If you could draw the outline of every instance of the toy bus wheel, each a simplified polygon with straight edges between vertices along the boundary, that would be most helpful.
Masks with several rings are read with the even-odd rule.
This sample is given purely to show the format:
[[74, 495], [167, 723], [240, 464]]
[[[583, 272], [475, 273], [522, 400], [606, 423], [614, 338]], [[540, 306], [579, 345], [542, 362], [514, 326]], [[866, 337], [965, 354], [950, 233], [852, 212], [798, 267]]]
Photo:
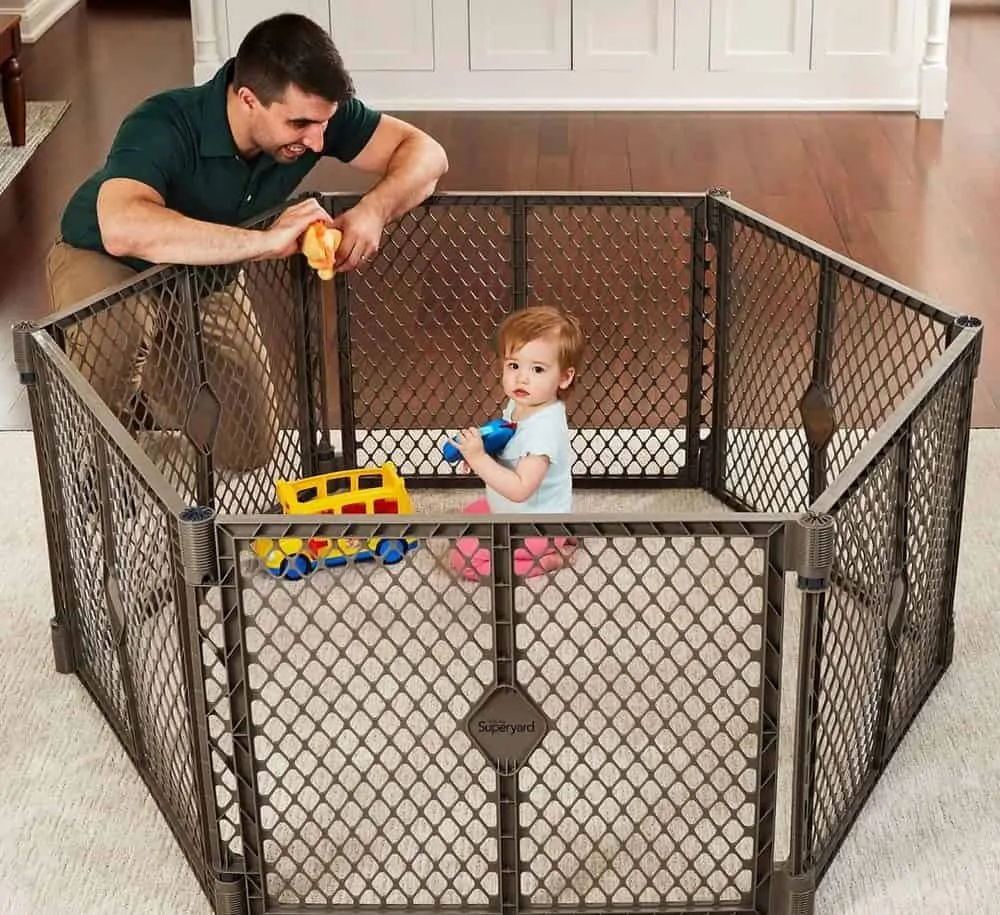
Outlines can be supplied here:
[[406, 545], [402, 539], [388, 539], [379, 541], [375, 551], [385, 564], [393, 564], [399, 562], [404, 556], [406, 552]]
[[310, 574], [316, 567], [316, 563], [309, 555], [300, 552], [288, 557], [287, 562], [283, 571], [283, 577], [289, 580], [294, 581], [300, 580]]

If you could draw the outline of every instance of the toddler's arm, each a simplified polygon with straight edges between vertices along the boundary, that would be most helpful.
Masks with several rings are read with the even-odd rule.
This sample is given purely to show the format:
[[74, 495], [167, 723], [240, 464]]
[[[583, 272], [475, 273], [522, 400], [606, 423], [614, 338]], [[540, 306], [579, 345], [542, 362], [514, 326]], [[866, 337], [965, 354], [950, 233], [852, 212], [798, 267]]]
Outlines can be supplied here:
[[530, 454], [519, 459], [514, 469], [507, 469], [485, 452], [482, 439], [478, 429], [470, 428], [459, 432], [455, 440], [456, 446], [470, 469], [480, 477], [484, 484], [512, 502], [525, 502], [536, 492], [545, 477], [550, 461], [548, 455]]
[[484, 454], [482, 460], [467, 460], [471, 468], [486, 485], [510, 501], [519, 503], [529, 500], [539, 488], [548, 470], [549, 458], [543, 455], [528, 455], [520, 459], [513, 470], [504, 467], [492, 458]]

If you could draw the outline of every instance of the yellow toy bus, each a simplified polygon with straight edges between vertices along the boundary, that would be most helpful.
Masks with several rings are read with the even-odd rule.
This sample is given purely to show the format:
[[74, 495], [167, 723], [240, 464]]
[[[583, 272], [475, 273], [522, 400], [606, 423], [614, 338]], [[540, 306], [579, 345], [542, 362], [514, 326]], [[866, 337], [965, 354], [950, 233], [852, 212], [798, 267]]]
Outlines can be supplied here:
[[[291, 481], [278, 479], [275, 484], [276, 495], [283, 514], [333, 514], [337, 515], [396, 514], [412, 514], [412, 503], [404, 482], [390, 461], [379, 467], [322, 474]], [[334, 567], [377, 558], [387, 564], [395, 564], [418, 545], [415, 538], [312, 538], [305, 540], [298, 538], [256, 538], [252, 549], [272, 576], [298, 581], [320, 566]]]

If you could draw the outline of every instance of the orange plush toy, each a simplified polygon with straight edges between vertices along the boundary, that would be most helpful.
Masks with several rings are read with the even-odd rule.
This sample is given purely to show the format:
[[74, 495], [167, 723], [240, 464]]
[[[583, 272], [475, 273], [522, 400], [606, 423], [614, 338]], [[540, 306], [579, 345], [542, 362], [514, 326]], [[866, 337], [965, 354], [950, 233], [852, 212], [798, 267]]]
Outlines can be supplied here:
[[335, 272], [334, 263], [335, 254], [342, 237], [340, 230], [332, 227], [321, 221], [316, 221], [309, 225], [302, 237], [301, 244], [301, 252], [307, 259], [310, 267], [316, 270], [321, 280], [329, 280], [333, 278]]

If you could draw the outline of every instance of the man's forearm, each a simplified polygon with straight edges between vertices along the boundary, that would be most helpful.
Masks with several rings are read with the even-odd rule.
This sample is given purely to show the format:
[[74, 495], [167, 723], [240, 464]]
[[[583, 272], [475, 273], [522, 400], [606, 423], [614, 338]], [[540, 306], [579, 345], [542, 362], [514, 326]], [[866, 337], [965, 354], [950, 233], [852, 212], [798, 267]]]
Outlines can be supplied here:
[[181, 263], [195, 265], [225, 264], [254, 259], [264, 255], [267, 240], [262, 232], [233, 227], [192, 219], [153, 203], [142, 201], [131, 204], [100, 225], [105, 247], [111, 255], [133, 257], [154, 263]]
[[383, 178], [364, 195], [365, 203], [378, 209], [384, 224], [395, 220], [420, 203], [434, 191], [440, 178], [446, 173], [448, 166], [447, 157], [442, 147], [430, 137], [419, 135], [410, 137], [400, 144], [389, 161]]

